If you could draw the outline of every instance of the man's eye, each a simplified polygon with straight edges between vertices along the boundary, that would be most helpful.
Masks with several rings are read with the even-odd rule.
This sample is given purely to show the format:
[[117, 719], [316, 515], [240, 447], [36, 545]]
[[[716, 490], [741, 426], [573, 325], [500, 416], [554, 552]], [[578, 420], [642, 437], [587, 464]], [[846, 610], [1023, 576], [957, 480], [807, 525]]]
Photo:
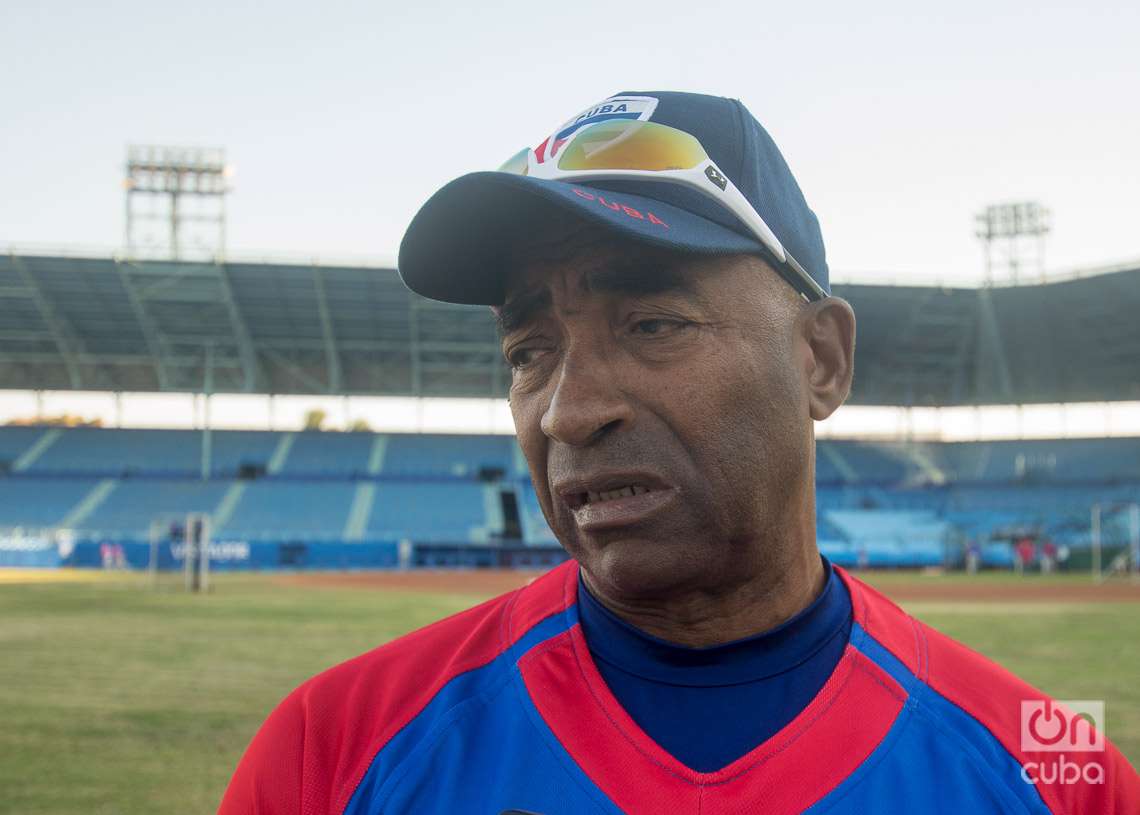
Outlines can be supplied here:
[[638, 320], [631, 324], [631, 333], [646, 335], [658, 335], [668, 333], [683, 327], [686, 323], [682, 320], [661, 318], [649, 318], [647, 319]]
[[518, 369], [523, 368], [534, 362], [537, 357], [540, 356], [544, 349], [538, 348], [518, 348], [512, 350], [507, 357], [509, 365], [513, 368]]

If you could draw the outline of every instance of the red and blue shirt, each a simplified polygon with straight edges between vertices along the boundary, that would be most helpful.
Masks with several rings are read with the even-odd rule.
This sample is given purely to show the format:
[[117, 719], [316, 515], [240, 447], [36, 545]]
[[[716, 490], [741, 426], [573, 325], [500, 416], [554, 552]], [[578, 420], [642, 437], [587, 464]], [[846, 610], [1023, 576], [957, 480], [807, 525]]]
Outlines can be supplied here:
[[[984, 658], [907, 615], [881, 594], [837, 568], [851, 601], [851, 621], [841, 655], [821, 687], [787, 723], [726, 765], [710, 772], [689, 767], [654, 740], [616, 699], [587, 646], [580, 623], [578, 565], [571, 560], [524, 587], [416, 631], [308, 680], [281, 703], [255, 737], [228, 788], [220, 812], [361, 815], [365, 813], [537, 813], [541, 815], [643, 813], [714, 815], [745, 813], [1085, 813], [1131, 815], [1140, 812], [1140, 778], [1111, 743], [1102, 752], [1032, 753], [1020, 749], [1020, 702], [1046, 697]], [[1059, 761], [1076, 766], [1077, 781], [1068, 774], [1027, 773], [1025, 768]], [[1081, 774], [1094, 761], [1101, 771]]]
[[584, 638], [596, 667], [619, 704], [654, 742], [690, 768], [711, 772], [727, 765], [782, 729], [818, 694], [844, 654], [852, 625], [850, 599], [841, 579], [824, 558], [825, 587], [808, 606], [783, 623], [764, 632], [714, 646], [698, 648], [685, 647], [650, 635], [617, 616], [592, 595], [579, 574], [578, 615]]

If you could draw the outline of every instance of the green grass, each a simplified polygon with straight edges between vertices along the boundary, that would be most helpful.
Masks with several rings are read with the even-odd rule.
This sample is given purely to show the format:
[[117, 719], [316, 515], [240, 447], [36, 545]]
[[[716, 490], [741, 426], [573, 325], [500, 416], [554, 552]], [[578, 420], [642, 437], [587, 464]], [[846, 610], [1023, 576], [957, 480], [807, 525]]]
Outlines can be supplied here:
[[1030, 603], [1004, 604], [959, 602], [955, 603], [904, 603], [905, 610], [946, 634], [993, 659], [1029, 683], [1060, 699], [1097, 699], [1106, 701], [1105, 728], [1109, 737], [1136, 766], [1140, 766], [1140, 638], [1140, 605], [1135, 603], [1059, 604]]
[[[0, 585], [0, 812], [33, 813], [197, 813], [213, 811], [240, 755], [258, 725], [282, 696], [310, 675], [416, 627], [475, 603], [479, 597], [282, 586], [254, 577], [223, 577], [212, 596], [143, 591], [133, 583]], [[988, 655], [1057, 697], [1107, 699], [1108, 733], [1135, 764], [1140, 753], [1140, 607], [1133, 605], [911, 604], [911, 612]]]
[[279, 699], [310, 675], [405, 632], [473, 604], [479, 598], [270, 586], [262, 580], [224, 580], [212, 596], [198, 597], [171, 592], [157, 594], [118, 584], [4, 585], [0, 593], [0, 813], [201, 813], [214, 811], [235, 764], [257, 727]]

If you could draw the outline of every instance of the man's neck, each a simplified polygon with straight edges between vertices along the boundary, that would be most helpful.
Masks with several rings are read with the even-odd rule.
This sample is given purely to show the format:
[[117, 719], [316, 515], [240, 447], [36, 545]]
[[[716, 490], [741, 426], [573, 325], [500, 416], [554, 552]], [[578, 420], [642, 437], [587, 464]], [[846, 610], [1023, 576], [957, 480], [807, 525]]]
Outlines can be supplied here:
[[768, 569], [769, 578], [760, 576], [719, 592], [699, 588], [679, 591], [665, 598], [624, 598], [607, 592], [583, 569], [582, 577], [590, 591], [607, 608], [619, 617], [644, 632], [669, 642], [695, 648], [708, 647], [752, 636], [775, 628], [811, 604], [826, 585], [827, 577], [816, 546], [804, 546], [777, 569]]

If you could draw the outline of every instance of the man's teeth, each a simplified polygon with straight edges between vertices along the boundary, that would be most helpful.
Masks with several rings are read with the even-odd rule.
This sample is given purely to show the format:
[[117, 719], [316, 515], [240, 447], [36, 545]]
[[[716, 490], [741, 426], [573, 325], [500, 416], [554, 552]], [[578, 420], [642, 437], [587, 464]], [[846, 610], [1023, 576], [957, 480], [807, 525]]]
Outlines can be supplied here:
[[643, 485], [635, 484], [612, 490], [596, 492], [587, 490], [585, 503], [591, 503], [611, 500], [619, 498], [642, 494], [651, 491]]

